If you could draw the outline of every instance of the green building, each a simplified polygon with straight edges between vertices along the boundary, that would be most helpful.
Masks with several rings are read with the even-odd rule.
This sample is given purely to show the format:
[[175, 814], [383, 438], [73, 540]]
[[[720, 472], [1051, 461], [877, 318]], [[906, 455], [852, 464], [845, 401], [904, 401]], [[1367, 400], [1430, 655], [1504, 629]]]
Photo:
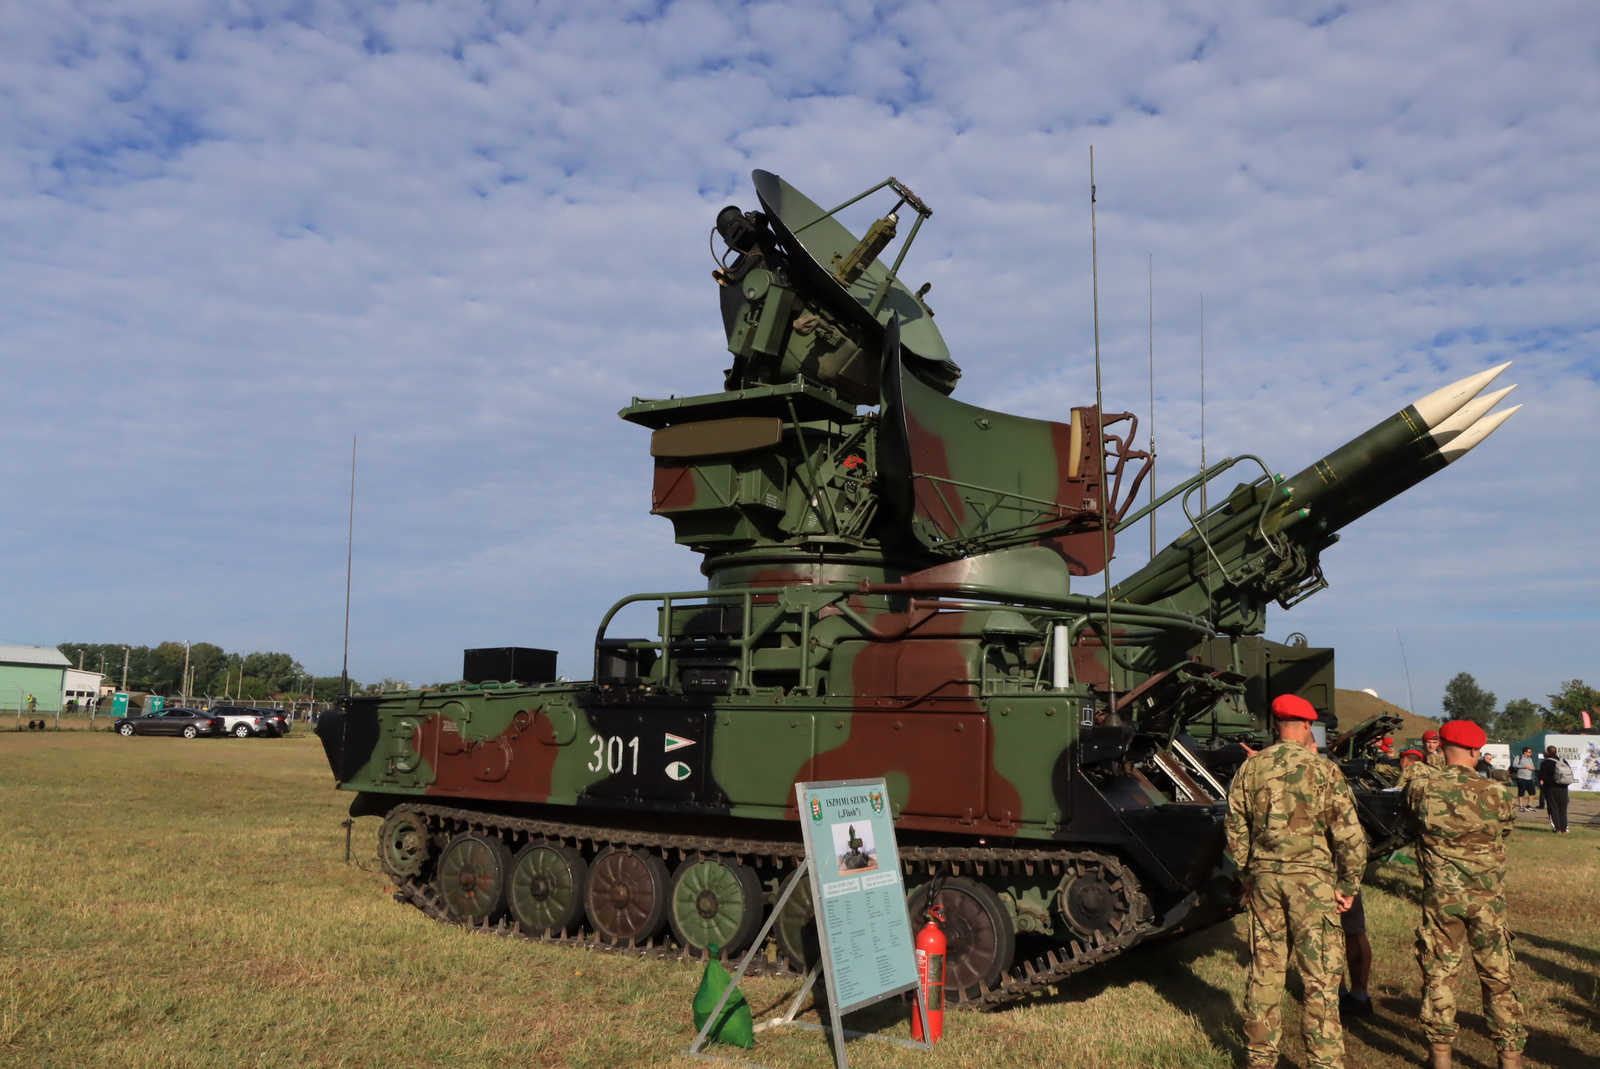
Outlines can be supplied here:
[[[55, 648], [24, 646], [0, 646], [0, 710], [15, 713], [19, 708], [22, 712], [53, 713], [61, 708], [66, 672], [71, 666], [69, 659]], [[30, 694], [36, 702], [30, 711], [28, 704]]]

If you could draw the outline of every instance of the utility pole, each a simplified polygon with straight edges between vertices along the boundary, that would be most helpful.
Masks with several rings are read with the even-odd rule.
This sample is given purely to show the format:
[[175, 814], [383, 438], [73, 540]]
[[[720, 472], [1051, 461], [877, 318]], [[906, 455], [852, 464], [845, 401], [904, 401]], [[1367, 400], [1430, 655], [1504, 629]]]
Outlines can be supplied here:
[[185, 641], [185, 660], [181, 688], [182, 693], [180, 699], [181, 705], [188, 706], [188, 697], [190, 678], [190, 642]]
[[129, 648], [124, 646], [124, 662], [122, 672], [122, 678], [121, 689], [123, 693], [127, 693], [127, 679], [129, 663]]

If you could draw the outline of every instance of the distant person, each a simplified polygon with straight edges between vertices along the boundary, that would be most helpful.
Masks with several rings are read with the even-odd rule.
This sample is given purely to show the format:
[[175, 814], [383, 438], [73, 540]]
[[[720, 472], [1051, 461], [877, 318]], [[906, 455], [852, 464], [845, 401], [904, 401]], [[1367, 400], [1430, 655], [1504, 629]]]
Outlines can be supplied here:
[[1492, 762], [1487, 755], [1480, 754], [1474, 770], [1481, 776], [1485, 778], [1493, 778], [1493, 774], [1494, 770]]
[[1243, 902], [1250, 916], [1251, 959], [1243, 1011], [1248, 1064], [1253, 1067], [1275, 1066], [1282, 1033], [1281, 1007], [1288, 961], [1291, 952], [1305, 991], [1302, 1030], [1310, 1068], [1341, 1069], [1345, 1055], [1337, 989], [1343, 968], [1343, 944], [1332, 940], [1332, 920], [1352, 907], [1367, 857], [1366, 839], [1357, 818], [1353, 795], [1338, 767], [1316, 753], [1311, 724], [1318, 717], [1313, 705], [1295, 695], [1274, 698], [1271, 708], [1279, 741], [1246, 758], [1230, 784], [1226, 830], [1228, 849], [1240, 869]]
[[1519, 755], [1511, 761], [1513, 780], [1517, 789], [1518, 805], [1519, 811], [1525, 812], [1534, 810], [1533, 801], [1537, 779], [1536, 762], [1533, 756], [1532, 747], [1524, 747]]
[[1470, 953], [1481, 984], [1484, 1012], [1497, 1049], [1499, 1069], [1520, 1069], [1528, 1032], [1522, 1023], [1523, 1007], [1513, 987], [1514, 958], [1507, 926], [1504, 887], [1506, 866], [1505, 843], [1515, 824], [1514, 794], [1509, 786], [1480, 778], [1473, 770], [1486, 737], [1482, 728], [1469, 720], [1453, 720], [1444, 725], [1441, 736], [1447, 765], [1412, 780], [1406, 790], [1407, 806], [1419, 849], [1419, 865], [1423, 879], [1423, 914], [1417, 937], [1417, 951], [1424, 981], [1420, 1019], [1430, 1046], [1429, 1069], [1452, 1069], [1452, 1043], [1458, 1032], [1454, 983], [1463, 958]]
[[1544, 789], [1552, 830], [1557, 834], [1568, 834], [1568, 819], [1569, 787], [1574, 778], [1570, 765], [1558, 755], [1556, 746], [1548, 746], [1539, 771], [1540, 782]]
[[1431, 767], [1438, 768], [1444, 767], [1446, 761], [1441, 749], [1440, 733], [1431, 729], [1424, 732], [1423, 737], [1423, 744], [1426, 752], [1425, 763]]

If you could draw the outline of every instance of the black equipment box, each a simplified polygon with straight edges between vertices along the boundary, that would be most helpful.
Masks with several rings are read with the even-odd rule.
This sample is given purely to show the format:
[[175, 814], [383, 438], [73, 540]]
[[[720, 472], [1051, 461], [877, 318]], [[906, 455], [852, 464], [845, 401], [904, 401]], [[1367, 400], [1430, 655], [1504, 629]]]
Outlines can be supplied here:
[[498, 682], [543, 683], [556, 681], [557, 651], [523, 647], [499, 647], [464, 650], [463, 679], [467, 684], [479, 684], [491, 681]]

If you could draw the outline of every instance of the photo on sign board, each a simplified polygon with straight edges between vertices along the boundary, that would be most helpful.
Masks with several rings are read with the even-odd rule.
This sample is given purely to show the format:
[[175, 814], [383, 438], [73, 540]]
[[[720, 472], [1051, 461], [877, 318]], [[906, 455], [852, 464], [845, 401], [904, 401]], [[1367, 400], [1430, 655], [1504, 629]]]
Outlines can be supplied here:
[[840, 823], [832, 827], [833, 840], [840, 874], [868, 872], [878, 868], [877, 851], [870, 822], [864, 822], [859, 825]]

